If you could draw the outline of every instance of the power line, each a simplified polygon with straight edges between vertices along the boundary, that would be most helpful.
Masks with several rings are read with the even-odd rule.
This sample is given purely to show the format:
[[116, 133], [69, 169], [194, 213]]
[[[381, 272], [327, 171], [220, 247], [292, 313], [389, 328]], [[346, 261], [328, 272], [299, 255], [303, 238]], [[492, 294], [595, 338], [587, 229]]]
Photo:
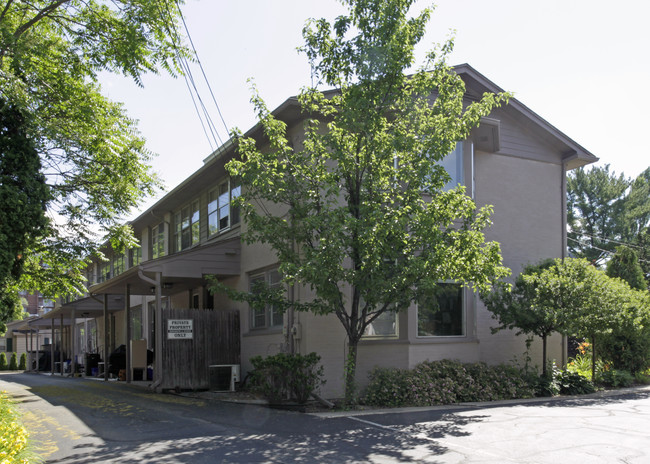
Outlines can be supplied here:
[[178, 0], [175, 0], [186, 32], [192, 48], [196, 57], [203, 76], [215, 105], [220, 118], [225, 129], [227, 134], [229, 133], [229, 129], [225, 121], [219, 106], [217, 102], [208, 79], [205, 72], [195, 47], [188, 28], [180, 7]]
[[[177, 55], [178, 62], [181, 68], [183, 76], [191, 96], [195, 111], [200, 121], [203, 130], [212, 151], [214, 151], [213, 142], [218, 146], [224, 144], [206, 106], [203, 101], [201, 94], [197, 86], [187, 59], [180, 53], [180, 39], [173, 24], [173, 18], [171, 13], [169, 4], [164, 2], [166, 12], [159, 7], [160, 13]], [[211, 88], [199, 60], [197, 52], [192, 43], [192, 48], [195, 56], [201, 68], [202, 72], [220, 116], [227, 132], [228, 130]], [[192, 41], [178, 1], [175, 1], [180, 16], [182, 20], [191, 43]]]
[[629, 243], [607, 238], [601, 237], [596, 236], [582, 232], [571, 232], [577, 235], [588, 237], [599, 240], [605, 242], [609, 242], [618, 244], [626, 246], [632, 248], [636, 248], [642, 250], [644, 249], [644, 247], [639, 245]]
[[[585, 246], [599, 251], [604, 253], [608, 255], [612, 255], [616, 253], [615, 252], [597, 247], [573, 238], [571, 237], [567, 237], [568, 240], [571, 240], [583, 246]], [[637, 259], [641, 262], [646, 262], [650, 263], [650, 260], [647, 260], [639, 258]]]

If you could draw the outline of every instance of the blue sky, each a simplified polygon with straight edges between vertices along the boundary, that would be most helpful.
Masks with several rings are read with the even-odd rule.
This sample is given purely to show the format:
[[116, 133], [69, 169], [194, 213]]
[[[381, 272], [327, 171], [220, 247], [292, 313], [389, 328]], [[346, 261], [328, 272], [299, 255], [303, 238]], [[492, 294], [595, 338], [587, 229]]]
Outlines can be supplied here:
[[[650, 3], [643, 0], [546, 0], [542, 2], [514, 0], [439, 0], [419, 51], [420, 57], [436, 43], [444, 42], [455, 29], [455, 49], [449, 60], [451, 64], [468, 63], [599, 158], [599, 165], [609, 163], [616, 172], [634, 177], [650, 165], [649, 149], [644, 136], [650, 129], [650, 94], [644, 88], [650, 80]], [[246, 130], [254, 124], [249, 78], [253, 78], [263, 98], [272, 109], [311, 82], [306, 57], [295, 50], [302, 44], [301, 30], [307, 18], [334, 18], [346, 10], [335, 0], [188, 0], [182, 9], [193, 41], [227, 125]], [[113, 99], [124, 103], [131, 117], [138, 119], [150, 150], [158, 154], [153, 164], [170, 190], [201, 166], [211, 149], [197, 116], [184, 80], [149, 74], [144, 80], [144, 89], [127, 80], [107, 75], [103, 80], [104, 91]], [[224, 141], [228, 138], [207, 90], [204, 86], [200, 92]], [[412, 11], [418, 11], [431, 3], [418, 0]], [[195, 65], [193, 72], [198, 83], [201, 73]], [[142, 204], [142, 209], [150, 206], [155, 199]]]

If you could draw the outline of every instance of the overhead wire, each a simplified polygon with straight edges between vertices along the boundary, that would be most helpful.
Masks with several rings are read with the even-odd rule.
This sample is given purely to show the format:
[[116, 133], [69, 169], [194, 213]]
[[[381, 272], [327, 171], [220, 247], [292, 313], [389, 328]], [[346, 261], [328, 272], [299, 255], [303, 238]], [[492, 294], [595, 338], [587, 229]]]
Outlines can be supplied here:
[[582, 232], [571, 232], [574, 233], [574, 234], [587, 237], [605, 242], [609, 242], [618, 244], [626, 246], [631, 248], [644, 249], [644, 247], [639, 245], [630, 243], [628, 242], [624, 242], [612, 239], [610, 239], [593, 235]]
[[[567, 237], [567, 239], [575, 242], [581, 245], [581, 246], [585, 246], [596, 250], [608, 255], [612, 255], [616, 253], [613, 251], [604, 249], [581, 241], [577, 239], [571, 237]], [[639, 258], [638, 260], [641, 262], [650, 262], [650, 260], [647, 260]]]
[[226, 123], [220, 108], [217, 102], [211, 86], [204, 69], [201, 61], [195, 47], [188, 28], [183, 14], [182, 13], [178, 0], [176, 2], [183, 24], [196, 59], [205, 81], [222, 123], [228, 135], [229, 129]]
[[[184, 79], [203, 130], [212, 151], [215, 149], [213, 143], [218, 147], [224, 143], [215, 125], [205, 104], [198, 88], [188, 61], [179, 51], [181, 40], [173, 24], [172, 14], [168, 2], [164, 0], [165, 12], [159, 7], [160, 13], [172, 42], [173, 47], [175, 48], [178, 61], [181, 68]], [[205, 80], [222, 122], [228, 134], [228, 128], [224, 119], [195, 48], [179, 4], [178, 0], [174, 0], [191, 44], [193, 52]]]

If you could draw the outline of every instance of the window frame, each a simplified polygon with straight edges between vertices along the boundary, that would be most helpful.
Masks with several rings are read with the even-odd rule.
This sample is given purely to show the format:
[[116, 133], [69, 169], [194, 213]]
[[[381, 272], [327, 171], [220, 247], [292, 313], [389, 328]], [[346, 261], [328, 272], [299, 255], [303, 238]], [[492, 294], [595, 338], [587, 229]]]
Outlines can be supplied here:
[[[376, 319], [366, 327], [363, 334], [361, 338], [363, 340], [389, 340], [399, 339], [399, 317], [400, 311], [386, 310]], [[393, 318], [394, 329], [394, 333], [390, 334], [368, 334], [367, 332], [370, 327], [379, 319], [386, 314], [392, 314]]]
[[124, 254], [113, 255], [112, 264], [112, 275], [113, 277], [117, 276], [122, 273], [126, 271], [126, 262]]
[[232, 227], [240, 222], [239, 208], [232, 205], [233, 200], [241, 195], [241, 184], [235, 181], [231, 177], [218, 183], [216, 187], [208, 191], [207, 219], [208, 231], [208, 236], [212, 237], [231, 229]]
[[[249, 326], [251, 331], [279, 329], [283, 327], [284, 321], [284, 314], [274, 310], [273, 305], [267, 303], [263, 311], [249, 306]], [[252, 292], [254, 283], [260, 281], [264, 281], [269, 287], [273, 288], [282, 287], [282, 279], [277, 267], [275, 267], [261, 272], [257, 272], [249, 275], [249, 291]], [[264, 322], [263, 325], [257, 323], [256, 320], [263, 318]], [[278, 323], [276, 318], [280, 318]]]
[[200, 203], [197, 198], [185, 205], [174, 214], [174, 231], [173, 240], [175, 252], [182, 251], [194, 247], [200, 243]]
[[165, 241], [165, 225], [164, 220], [156, 225], [151, 229], [151, 259], [157, 259], [166, 256]]
[[461, 326], [462, 332], [461, 334], [436, 335], [420, 335], [420, 304], [416, 303], [415, 308], [416, 338], [425, 340], [454, 338], [459, 339], [468, 337], [468, 324], [467, 301], [466, 289], [461, 283], [451, 280], [437, 282], [437, 285], [454, 285], [459, 287], [460, 297]]

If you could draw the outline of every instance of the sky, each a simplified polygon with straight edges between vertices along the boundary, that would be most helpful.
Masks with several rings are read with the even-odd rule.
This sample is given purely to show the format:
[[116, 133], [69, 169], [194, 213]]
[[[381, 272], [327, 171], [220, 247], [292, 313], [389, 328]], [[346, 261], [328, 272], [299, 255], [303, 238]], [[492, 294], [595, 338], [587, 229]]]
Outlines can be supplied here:
[[[455, 48], [448, 60], [450, 64], [467, 63], [600, 159], [598, 167], [608, 163], [615, 172], [634, 178], [650, 165], [650, 150], [642, 135], [650, 132], [650, 93], [643, 90], [650, 81], [650, 2], [643, 0], [555, 0], [533, 1], [511, 0], [438, 0], [425, 36], [417, 51], [418, 63], [435, 44], [446, 41], [453, 32]], [[251, 78], [271, 110], [310, 84], [310, 74], [307, 58], [296, 49], [303, 44], [301, 32], [307, 18], [325, 18], [331, 21], [347, 10], [336, 0], [187, 0], [182, 9], [189, 32], [226, 126], [246, 131], [256, 123], [251, 101]], [[105, 75], [102, 79], [103, 90], [111, 99], [123, 102], [130, 117], [139, 120], [139, 128], [152, 152], [157, 154], [152, 165], [169, 191], [198, 169], [213, 149], [202, 128], [184, 79], [160, 75], [145, 75], [142, 89], [128, 79]], [[203, 83], [199, 91], [223, 141], [229, 138], [207, 88]], [[132, 219], [162, 196], [162, 192], [155, 198], [150, 198], [128, 219]], [[193, 64], [192, 70], [196, 83], [203, 82], [200, 68]], [[432, 3], [418, 0], [411, 10], [415, 13]]]

